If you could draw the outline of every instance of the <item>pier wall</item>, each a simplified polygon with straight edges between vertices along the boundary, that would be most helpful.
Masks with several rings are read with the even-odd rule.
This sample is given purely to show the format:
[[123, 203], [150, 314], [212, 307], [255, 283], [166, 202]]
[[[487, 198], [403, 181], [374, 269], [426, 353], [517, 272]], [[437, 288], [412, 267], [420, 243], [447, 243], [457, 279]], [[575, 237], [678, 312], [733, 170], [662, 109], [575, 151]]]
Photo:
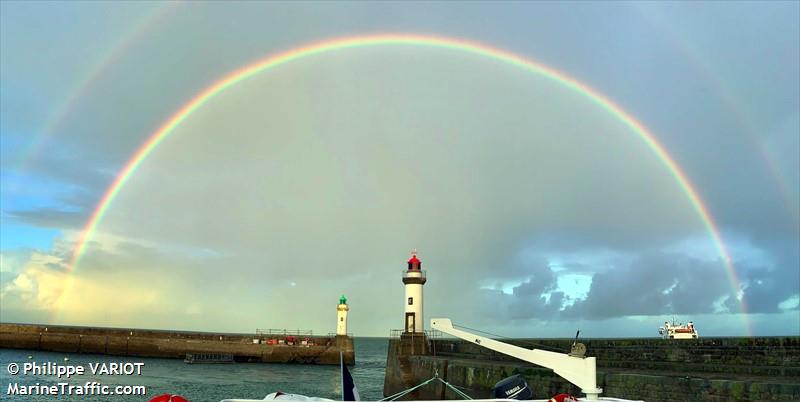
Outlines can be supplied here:
[[[695, 340], [627, 339], [601, 339], [584, 341], [588, 348], [587, 356], [597, 356], [598, 366], [597, 381], [605, 396], [652, 401], [800, 401], [800, 337], [777, 338], [703, 338]], [[548, 398], [559, 393], [581, 394], [579, 389], [556, 375], [550, 370], [511, 358], [460, 340], [441, 339], [429, 341], [428, 353], [408, 354], [403, 339], [390, 339], [384, 388], [384, 395], [390, 395], [418, 384], [432, 377], [435, 373], [452, 384], [460, 387], [472, 397], [488, 397], [495, 383], [512, 374], [522, 374], [533, 390], [535, 398]], [[509, 343], [524, 347], [568, 352], [572, 340], [510, 340]], [[459, 399], [456, 395], [439, 383], [421, 388], [410, 396], [422, 399]]]
[[0, 348], [24, 349], [76, 353], [89, 353], [124, 356], [168, 358], [184, 359], [187, 353], [211, 353], [232, 354], [236, 362], [290, 363], [339, 365], [341, 350], [346, 363], [354, 364], [355, 358], [353, 338], [345, 336], [318, 337], [310, 336], [315, 345], [271, 345], [260, 343], [254, 344], [253, 339], [284, 338], [284, 336], [270, 335], [236, 334], [108, 328], [57, 326], [0, 323]]

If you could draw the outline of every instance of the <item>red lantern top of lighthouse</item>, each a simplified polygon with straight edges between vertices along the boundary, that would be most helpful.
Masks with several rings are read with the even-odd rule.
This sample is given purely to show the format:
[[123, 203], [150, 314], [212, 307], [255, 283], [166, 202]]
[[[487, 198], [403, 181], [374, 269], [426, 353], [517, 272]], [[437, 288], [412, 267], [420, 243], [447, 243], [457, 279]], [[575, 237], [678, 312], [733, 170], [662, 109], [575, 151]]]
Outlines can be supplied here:
[[412, 251], [412, 256], [408, 261], [408, 269], [409, 271], [414, 270], [419, 271], [421, 268], [421, 261], [417, 258], [417, 254], [416, 249]]

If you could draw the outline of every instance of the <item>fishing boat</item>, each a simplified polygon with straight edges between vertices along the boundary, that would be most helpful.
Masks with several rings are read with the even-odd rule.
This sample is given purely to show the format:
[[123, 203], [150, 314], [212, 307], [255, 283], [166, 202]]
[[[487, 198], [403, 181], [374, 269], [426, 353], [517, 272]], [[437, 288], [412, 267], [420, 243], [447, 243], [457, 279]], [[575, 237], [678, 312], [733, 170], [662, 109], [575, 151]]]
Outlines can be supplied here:
[[[643, 402], [610, 397], [600, 396], [603, 390], [597, 387], [596, 378], [596, 357], [586, 357], [586, 346], [576, 341], [568, 354], [536, 349], [527, 349], [468, 332], [454, 327], [451, 320], [446, 318], [431, 319], [431, 328], [497, 352], [528, 362], [551, 369], [561, 377], [580, 388], [584, 396], [578, 397], [565, 394], [560, 394], [548, 399], [533, 399], [532, 391], [523, 377], [519, 375], [509, 377], [497, 383], [493, 389], [491, 397], [484, 399], [472, 399], [454, 386], [437, 376], [423, 383], [376, 402], [395, 401], [434, 380], [439, 381], [465, 399], [471, 399], [476, 402], [516, 402], [520, 400], [530, 400], [538, 402], [599, 401], [632, 402]], [[316, 402], [334, 401], [330, 399], [278, 392], [274, 392], [261, 399], [226, 399], [221, 402], [291, 401]], [[342, 362], [342, 401], [360, 401], [358, 392], [346, 366]]]

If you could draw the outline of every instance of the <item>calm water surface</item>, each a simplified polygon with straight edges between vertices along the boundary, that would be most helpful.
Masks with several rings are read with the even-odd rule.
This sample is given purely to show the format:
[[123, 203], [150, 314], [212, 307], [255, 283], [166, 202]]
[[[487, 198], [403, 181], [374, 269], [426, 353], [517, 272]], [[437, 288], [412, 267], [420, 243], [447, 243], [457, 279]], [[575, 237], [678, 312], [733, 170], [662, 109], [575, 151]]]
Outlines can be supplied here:
[[[339, 366], [331, 366], [241, 363], [233, 364], [185, 364], [181, 360], [142, 358], [127, 358], [110, 356], [6, 349], [0, 349], [0, 400], [6, 401], [88, 401], [147, 401], [153, 396], [165, 393], [180, 394], [192, 402], [207, 401], [219, 401], [226, 398], [242, 398], [261, 399], [269, 393], [279, 391], [340, 400], [341, 396]], [[355, 342], [356, 362], [350, 369], [363, 400], [377, 400], [383, 397], [382, 391], [388, 344], [388, 338], [357, 338]], [[59, 396], [7, 396], [9, 384], [14, 382], [20, 385], [37, 384], [56, 384], [64, 381], [76, 385], [82, 385], [89, 381], [95, 381], [105, 385], [143, 385], [147, 387], [147, 396]], [[63, 381], [51, 375], [9, 375], [7, 368], [10, 363], [23, 364], [31, 360], [41, 364], [48, 362], [84, 366], [87, 373]], [[142, 376], [125, 376], [91, 375], [88, 363], [100, 363], [105, 362], [143, 362]], [[33, 359], [29, 360], [27, 355], [32, 355]]]

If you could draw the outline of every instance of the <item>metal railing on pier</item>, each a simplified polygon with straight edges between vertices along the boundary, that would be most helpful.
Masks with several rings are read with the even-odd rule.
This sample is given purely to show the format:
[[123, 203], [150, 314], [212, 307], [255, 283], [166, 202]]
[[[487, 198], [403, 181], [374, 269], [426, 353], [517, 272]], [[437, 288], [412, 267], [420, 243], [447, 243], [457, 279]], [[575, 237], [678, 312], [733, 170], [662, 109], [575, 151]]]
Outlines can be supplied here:
[[394, 329], [390, 331], [390, 338], [397, 339], [403, 339], [400, 344], [410, 341], [406, 345], [409, 349], [405, 353], [409, 353], [412, 355], [419, 353], [425, 354], [430, 353], [436, 356], [436, 342], [443, 334], [442, 332], [435, 330], [425, 330], [421, 332], [407, 332], [402, 329]]
[[[390, 338], [396, 339], [401, 337], [401, 335], [405, 334], [411, 336], [420, 335], [420, 332], [415, 333], [409, 333], [402, 329], [391, 329], [390, 332]], [[426, 330], [422, 331], [429, 340], [442, 338], [444, 334], [440, 331], [436, 330]]]
[[276, 329], [256, 329], [256, 335], [283, 335], [306, 336], [313, 336], [313, 330], [304, 330], [296, 329], [298, 330]]

